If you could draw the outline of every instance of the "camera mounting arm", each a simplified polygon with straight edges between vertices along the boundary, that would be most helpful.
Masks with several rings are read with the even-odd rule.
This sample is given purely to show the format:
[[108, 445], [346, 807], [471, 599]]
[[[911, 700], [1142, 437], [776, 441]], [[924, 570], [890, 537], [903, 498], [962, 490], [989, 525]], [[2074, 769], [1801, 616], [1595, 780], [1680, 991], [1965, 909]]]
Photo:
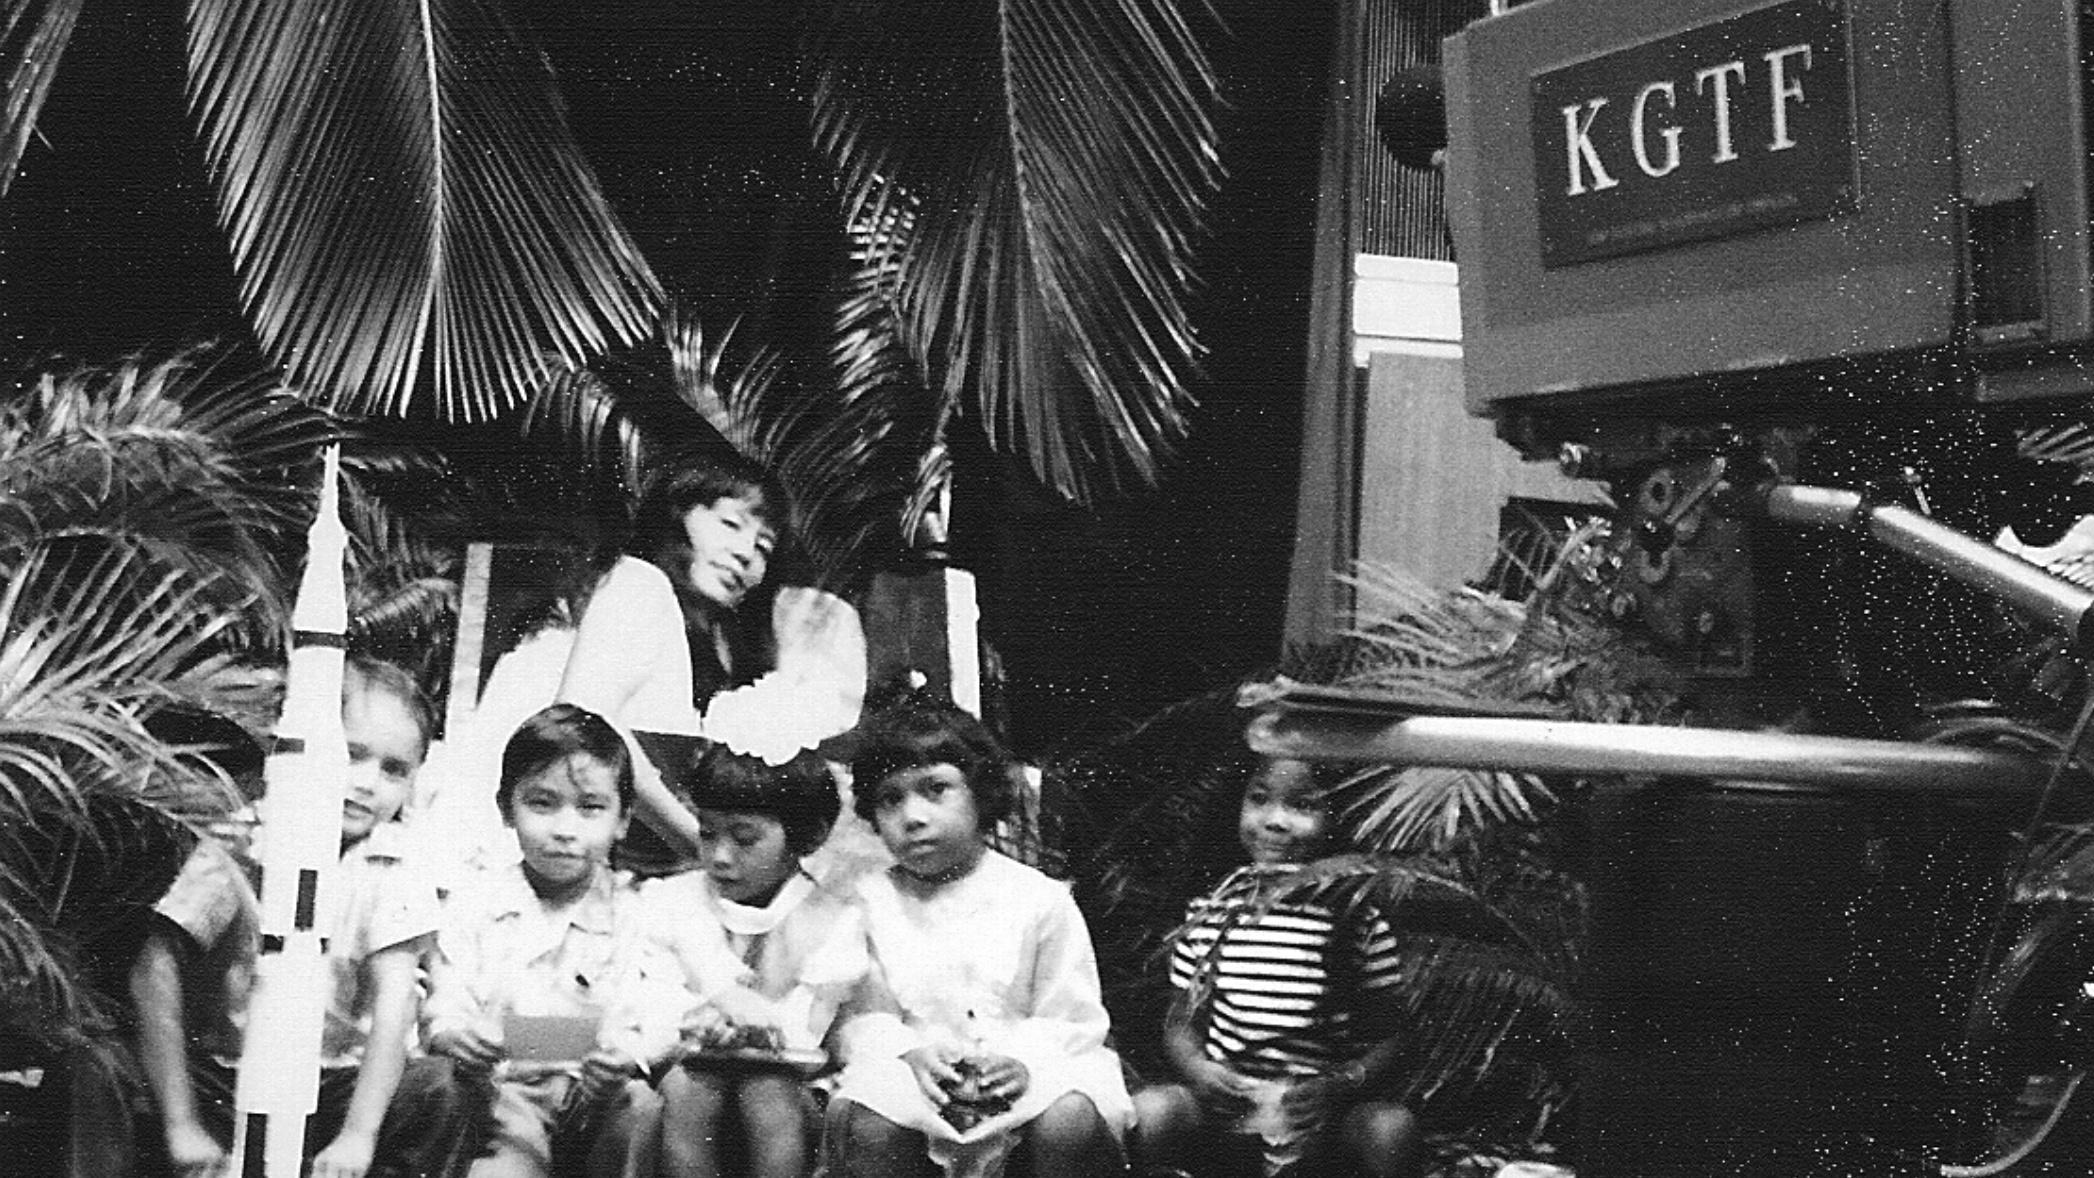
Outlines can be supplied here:
[[1843, 489], [1776, 483], [1766, 489], [1760, 501], [1767, 517], [1790, 523], [1858, 529], [1880, 543], [2001, 600], [2032, 619], [2054, 626], [2067, 636], [2074, 650], [2084, 652], [2094, 640], [2094, 593], [1994, 545], [1949, 528], [1920, 513], [1899, 505], [1871, 503], [1858, 492]]

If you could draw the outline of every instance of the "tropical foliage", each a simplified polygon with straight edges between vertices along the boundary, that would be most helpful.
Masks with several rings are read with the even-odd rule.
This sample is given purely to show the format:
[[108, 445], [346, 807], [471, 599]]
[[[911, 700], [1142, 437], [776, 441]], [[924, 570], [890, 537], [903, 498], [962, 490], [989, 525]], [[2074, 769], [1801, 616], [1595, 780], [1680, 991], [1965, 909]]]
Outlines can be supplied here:
[[[1165, 0], [1062, 0], [969, 4], [929, 0], [828, 5], [809, 47], [819, 65], [814, 100], [816, 143], [839, 169], [848, 225], [872, 241], [875, 273], [892, 274], [888, 295], [902, 338], [948, 404], [970, 389], [993, 439], [1028, 452], [1043, 482], [1073, 494], [1156, 478], [1160, 457], [1183, 429], [1185, 361], [1197, 351], [1178, 293], [1187, 287], [1202, 204], [1220, 178], [1210, 113], [1218, 87], [1200, 47], [1201, 8]], [[921, 51], [929, 28], [943, 29], [936, 55]]]
[[[903, 471], [935, 484], [944, 425], [965, 409], [1004, 447], [1024, 452], [1044, 482], [1077, 500], [1154, 478], [1186, 424], [1188, 374], [1198, 351], [1185, 311], [1203, 210], [1219, 179], [1212, 112], [1218, 90], [1201, 43], [1215, 31], [1205, 7], [1166, 0], [810, 2], [801, 79], [784, 70], [776, 83], [806, 93], [810, 145], [834, 167], [838, 198], [826, 229], [849, 264], [839, 271], [826, 378], [796, 380], [787, 415], [803, 422], [872, 415], [827, 438], [857, 468], [882, 468], [867, 452], [906, 442]], [[661, 318], [663, 284], [603, 193], [532, 30], [499, 0], [187, 0], [188, 92], [248, 318], [270, 358], [315, 399], [342, 411], [396, 413], [426, 402], [454, 421], [485, 418], [521, 403], [611, 349], [680, 330]], [[9, 93], [0, 132], [0, 194], [32, 141], [37, 118], [87, 0], [5, 0], [0, 5], [0, 72]], [[903, 440], [891, 423], [904, 417], [929, 424]], [[923, 30], [939, 29], [935, 52], [924, 53]]]
[[[0, 978], [0, 1042], [46, 1049], [95, 1040], [135, 943], [144, 911], [171, 880], [190, 827], [220, 816], [239, 799], [205, 752], [166, 744], [148, 726], [160, 710], [177, 706], [231, 717], [259, 736], [272, 724], [289, 609], [282, 586], [294, 582], [321, 447], [345, 440], [342, 425], [280, 387], [196, 351], [163, 359], [39, 374], [17, 388], [0, 415]], [[408, 652], [451, 631], [454, 587], [441, 573], [453, 556], [413, 536], [353, 484], [349, 500], [352, 641], [379, 654]]]
[[[1071, 797], [1072, 846], [1095, 845], [1073, 863], [1080, 892], [1096, 914], [1094, 933], [1118, 1026], [1159, 1027], [1170, 994], [1158, 979], [1185, 905], [1239, 860], [1235, 827], [1238, 800], [1256, 762], [1242, 742], [1248, 704], [1262, 707], [1305, 682], [1437, 708], [1651, 722], [1673, 718], [1677, 688], [1669, 673], [1628, 647], [1590, 611], [1607, 546], [1602, 528], [1572, 526], [1556, 552], [1525, 568], [1519, 601], [1475, 588], [1437, 589], [1393, 568], [1362, 568], [1353, 579], [1360, 601], [1353, 628], [1336, 644], [1295, 654], [1278, 673], [1183, 703], [1107, 744], [1060, 759], [1051, 769]], [[1465, 1142], [1517, 1153], [1531, 1147], [1566, 1101], [1587, 917], [1585, 888], [1566, 867], [1561, 830], [1586, 792], [1579, 782], [1546, 782], [1522, 773], [1385, 766], [1327, 767], [1326, 783], [1350, 849], [1277, 878], [1261, 892], [1260, 905], [1307, 902], [1384, 915], [1397, 930], [1408, 982], [1401, 999], [1413, 1042], [1409, 1068], [1392, 1095], [1422, 1109], [1439, 1129], [1463, 1128]], [[1148, 1069], [1159, 1066], [1158, 1045], [1135, 1031], [1122, 1049]]]
[[0, 997], [0, 1025], [12, 1036], [53, 1048], [84, 1036], [104, 1019], [106, 970], [122, 966], [124, 929], [136, 926], [136, 910], [171, 879], [179, 826], [220, 812], [231, 797], [228, 784], [203, 761], [165, 746], [146, 731], [145, 717], [174, 700], [209, 701], [246, 685], [227, 671], [236, 654], [275, 645], [285, 611], [276, 590], [285, 554], [272, 542], [301, 509], [280, 475], [303, 466], [333, 430], [325, 418], [279, 390], [252, 382], [218, 380], [190, 354], [156, 364], [43, 375], [19, 390], [0, 416], [0, 832]]

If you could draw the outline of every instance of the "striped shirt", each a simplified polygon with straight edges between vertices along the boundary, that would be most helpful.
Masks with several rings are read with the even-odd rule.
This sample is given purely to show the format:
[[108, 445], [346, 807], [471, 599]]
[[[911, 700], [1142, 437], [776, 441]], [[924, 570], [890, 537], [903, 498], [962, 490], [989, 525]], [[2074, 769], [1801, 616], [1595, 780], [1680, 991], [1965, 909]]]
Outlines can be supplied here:
[[1394, 932], [1381, 914], [1365, 912], [1350, 916], [1322, 903], [1286, 903], [1249, 917], [1259, 904], [1261, 884], [1280, 873], [1273, 868], [1250, 865], [1231, 874], [1211, 894], [1193, 902], [1173, 948], [1169, 980], [1175, 988], [1205, 993], [1198, 1013], [1205, 1019], [1207, 1057], [1257, 1078], [1315, 1074], [1357, 1059], [1388, 1034], [1398, 999], [1390, 990], [1402, 980]]

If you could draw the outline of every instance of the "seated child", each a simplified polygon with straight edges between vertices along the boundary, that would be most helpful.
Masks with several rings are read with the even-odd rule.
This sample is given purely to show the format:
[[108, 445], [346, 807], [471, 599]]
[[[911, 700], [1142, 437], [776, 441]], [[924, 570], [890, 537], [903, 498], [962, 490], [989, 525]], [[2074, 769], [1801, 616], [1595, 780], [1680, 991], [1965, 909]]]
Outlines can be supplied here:
[[253, 882], [260, 869], [251, 857], [255, 806], [264, 786], [262, 747], [229, 719], [215, 718], [215, 722], [192, 721], [184, 743], [216, 746], [209, 758], [229, 776], [247, 804], [211, 825], [185, 861], [176, 880], [155, 908], [156, 921], [132, 968], [130, 980], [143, 1068], [157, 1105], [161, 1150], [144, 1150], [178, 1175], [215, 1173], [226, 1165], [234, 1133], [233, 1080], [242, 1047], [238, 1016], [251, 984], [259, 929]]
[[1252, 916], [1267, 885], [1326, 852], [1331, 816], [1309, 763], [1268, 758], [1246, 785], [1237, 830], [1251, 862], [1228, 876], [1206, 897], [1193, 902], [1172, 956], [1170, 980], [1177, 991], [1165, 1029], [1165, 1051], [1181, 1083], [1145, 1088], [1135, 1097], [1143, 1153], [1147, 1162], [1177, 1161], [1195, 1142], [1222, 1143], [1219, 1153], [1262, 1154], [1265, 1173], [1403, 1175], [1416, 1173], [1418, 1145], [1414, 1118], [1405, 1107], [1374, 1096], [1399, 1060], [1403, 1044], [1392, 1025], [1400, 974], [1393, 932], [1380, 916], [1350, 917], [1319, 903], [1284, 903]]
[[[819, 1069], [821, 1047], [840, 1002], [863, 976], [867, 965], [860, 914], [850, 892], [825, 889], [804, 868], [801, 858], [821, 846], [840, 810], [837, 784], [824, 760], [803, 750], [779, 766], [713, 744], [686, 777], [681, 788], [698, 816], [700, 870], [649, 882], [646, 889], [665, 915], [708, 935], [712, 926], [690, 918], [704, 912], [725, 937], [681, 937], [689, 983], [701, 999], [686, 1027], [687, 1062], [664, 1077], [661, 1150], [665, 1172], [706, 1178], [723, 1173], [720, 1142], [739, 1136], [743, 1163], [735, 1172], [759, 1178], [804, 1178], [811, 1168], [818, 1113], [803, 1073]], [[751, 1063], [748, 1056], [776, 1049], [788, 1054], [781, 1066]]]
[[[201, 953], [168, 913], [183, 911], [181, 896], [212, 892], [223, 898], [251, 889], [245, 878], [232, 887], [199, 888], [199, 882], [235, 865], [253, 871], [250, 854], [255, 802], [265, 785], [262, 744], [228, 716], [178, 703], [157, 709], [145, 722], [148, 731], [168, 746], [213, 766], [234, 786], [242, 803], [205, 827], [203, 840], [186, 844], [179, 871], [155, 898], [147, 927], [128, 964], [127, 982], [134, 1012], [147, 1011], [151, 1017], [130, 1027], [138, 1049], [136, 1077], [148, 1094], [137, 1142], [116, 1140], [108, 1115], [82, 1111], [75, 1096], [74, 1127], [103, 1140], [85, 1155], [75, 1152], [73, 1173], [192, 1173], [223, 1166], [233, 1134], [230, 1079], [242, 1046], [228, 990], [246, 994], [251, 976], [254, 933], [224, 937]], [[222, 1087], [199, 1105], [194, 1086]], [[168, 1010], [181, 1016], [170, 1033]], [[170, 1005], [164, 989], [181, 999]], [[184, 889], [170, 894], [178, 880]]]
[[[491, 1137], [468, 1172], [473, 1176], [552, 1174], [555, 1155], [583, 1158], [590, 1174], [615, 1174], [624, 1169], [634, 1124], [651, 1113], [653, 1095], [643, 1078], [671, 1049], [685, 996], [674, 960], [654, 949], [636, 892], [612, 874], [607, 861], [630, 819], [635, 779], [625, 742], [602, 717], [571, 705], [555, 704], [528, 718], [505, 745], [496, 802], [521, 851], [521, 861], [490, 870], [451, 896], [431, 966], [426, 1018], [427, 1041], [491, 1106]], [[550, 1052], [562, 1032], [582, 1028], [574, 1057], [522, 1058], [507, 1033], [527, 1026], [541, 1032]], [[522, 1018], [565, 1020], [524, 1024]]]
[[[397, 816], [425, 754], [433, 719], [408, 673], [390, 665], [352, 657], [344, 668], [342, 723], [350, 758], [342, 813], [341, 861], [322, 892], [320, 927], [328, 931], [329, 996], [323, 1033], [319, 1106], [306, 1125], [306, 1151], [317, 1177], [432, 1172], [440, 1166], [461, 1129], [437, 1071], [407, 1065], [408, 1043], [416, 1019], [418, 957], [436, 919], [436, 894], [402, 870]], [[252, 880], [257, 871], [237, 822], [220, 837], [201, 841], [156, 910], [162, 919], [132, 970], [132, 990], [138, 1007], [142, 1058], [160, 1109], [168, 1149], [178, 1174], [210, 1174], [224, 1169], [234, 1133], [234, 1071], [240, 1055], [241, 1026], [259, 944], [259, 912]]]
[[839, 1036], [845, 1067], [828, 1115], [825, 1151], [831, 1175], [880, 1178], [936, 1171], [969, 1177], [1000, 1172], [1015, 1148], [1029, 1159], [1032, 1174], [1091, 1178], [1124, 1170], [1120, 1144], [1132, 1112], [1117, 1056], [1105, 1041], [1109, 1028], [1087, 925], [1064, 885], [986, 848], [983, 833], [1008, 812], [1014, 800], [1012, 765], [980, 721], [950, 704], [908, 702], [868, 720], [853, 762], [855, 810], [871, 822], [898, 862], [859, 883], [874, 969], [846, 1014]]

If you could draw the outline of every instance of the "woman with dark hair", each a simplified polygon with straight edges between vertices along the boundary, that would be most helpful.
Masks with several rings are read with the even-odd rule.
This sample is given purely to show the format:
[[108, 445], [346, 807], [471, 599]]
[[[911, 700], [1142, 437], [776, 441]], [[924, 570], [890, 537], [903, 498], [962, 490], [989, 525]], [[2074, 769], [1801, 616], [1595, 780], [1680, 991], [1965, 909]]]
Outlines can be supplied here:
[[498, 660], [473, 713], [435, 766], [424, 828], [444, 842], [439, 861], [457, 864], [446, 883], [457, 883], [482, 868], [513, 859], [514, 846], [492, 801], [502, 745], [522, 720], [551, 702], [573, 703], [605, 717], [633, 742], [637, 781], [636, 814], [617, 861], [649, 875], [689, 862], [697, 846], [697, 819], [677, 799], [632, 733], [701, 735], [777, 759], [853, 726], [865, 691], [865, 643], [855, 610], [840, 598], [814, 588], [778, 585], [776, 558], [789, 539], [789, 501], [767, 470], [728, 451], [666, 455], [644, 481], [623, 552], [600, 565], [580, 604], [529, 636]]
[[[794, 743], [809, 743], [851, 726], [863, 688], [863, 641], [854, 612], [842, 600], [814, 589], [777, 587], [771, 577], [774, 558], [785, 539], [789, 509], [785, 491], [766, 470], [736, 456], [668, 463], [644, 484], [627, 549], [599, 579], [581, 616], [556, 699], [598, 711], [626, 730], [702, 734], [742, 746], [763, 742], [757, 734], [722, 731], [704, 715], [717, 695], [764, 681], [779, 697], [755, 711], [795, 713], [803, 730]], [[630, 837], [627, 858], [635, 867], [666, 869], [688, 858], [699, 842], [697, 819], [643, 759], [636, 813], [659, 838]]]
[[644, 484], [626, 550], [600, 577], [581, 615], [558, 698], [592, 709], [631, 729], [695, 733], [697, 716], [718, 691], [752, 681], [775, 666], [776, 648], [768, 612], [776, 591], [768, 582], [770, 562], [786, 526], [787, 500], [774, 478], [752, 463], [733, 458], [671, 465]]

